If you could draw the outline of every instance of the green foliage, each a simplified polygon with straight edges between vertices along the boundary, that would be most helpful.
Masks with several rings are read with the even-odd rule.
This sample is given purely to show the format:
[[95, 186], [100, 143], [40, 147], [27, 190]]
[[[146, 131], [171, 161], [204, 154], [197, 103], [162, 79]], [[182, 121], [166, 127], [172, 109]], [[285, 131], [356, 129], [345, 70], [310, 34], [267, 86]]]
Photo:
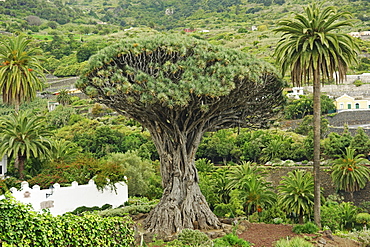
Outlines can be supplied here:
[[364, 84], [363, 83], [361, 80], [356, 80], [352, 83], [357, 87], [358, 87]]
[[48, 123], [50, 127], [55, 129], [60, 128], [69, 124], [72, 116], [76, 114], [76, 112], [74, 108], [65, 106], [59, 105], [54, 110], [47, 113], [46, 116], [46, 120]]
[[274, 246], [277, 247], [313, 247], [315, 246], [311, 243], [307, 241], [303, 238], [299, 237], [295, 237], [291, 239], [281, 239], [276, 242]]
[[283, 211], [278, 203], [274, 204], [274, 205], [267, 209], [262, 211], [260, 218], [260, 221], [265, 223], [272, 224], [272, 223], [275, 224], [287, 223], [288, 221], [286, 212]]
[[187, 229], [183, 229], [178, 235], [178, 240], [181, 244], [186, 245], [197, 247], [198, 246], [204, 246], [204, 247], [208, 246], [212, 246], [212, 242], [205, 233], [198, 231], [200, 230]]
[[305, 233], [312, 234], [318, 232], [319, 228], [320, 227], [316, 226], [313, 222], [308, 222], [303, 225], [295, 225], [292, 230], [293, 232], [298, 234]]
[[[296, 133], [304, 135], [308, 135], [310, 131], [313, 131], [313, 116], [311, 115], [307, 115], [309, 116], [305, 116], [302, 121], [299, 125], [295, 130]], [[320, 130], [321, 138], [323, 138], [327, 135], [329, 128], [329, 122], [326, 118], [322, 117], [321, 116], [321, 121]]]
[[36, 92], [43, 89], [44, 85], [42, 79], [45, 78], [43, 68], [40, 64], [40, 51], [34, 48], [30, 47], [31, 40], [24, 35], [20, 35], [16, 37], [10, 36], [2, 35], [0, 42], [0, 90], [2, 94], [2, 98], [4, 103], [15, 106], [15, 110], [18, 111], [22, 102], [33, 100], [36, 96]]
[[245, 200], [241, 199], [240, 194], [243, 193], [239, 190], [234, 190], [230, 192], [230, 199], [229, 203], [222, 203], [216, 204], [214, 209], [213, 212], [219, 217], [228, 217], [233, 218], [246, 215], [245, 214], [244, 209]]
[[220, 238], [218, 238], [213, 241], [214, 245], [212, 246], [217, 247], [248, 247], [253, 246], [252, 244], [245, 240], [238, 237], [237, 235], [233, 234], [228, 234]]
[[[285, 118], [288, 119], [300, 119], [313, 114], [313, 96], [311, 95], [303, 95], [298, 99], [289, 100], [284, 110]], [[321, 97], [321, 114], [325, 114], [332, 110], [335, 110], [334, 100], [330, 98], [326, 95], [322, 94]]]
[[330, 133], [327, 138], [324, 139], [322, 143], [323, 151], [324, 154], [329, 158], [337, 158], [341, 156], [347, 147], [349, 147], [352, 142], [353, 144], [353, 138], [349, 132], [348, 127], [342, 132], [344, 133], [340, 134], [333, 132]]
[[343, 190], [350, 192], [353, 196], [353, 192], [364, 188], [367, 182], [370, 178], [370, 170], [365, 165], [368, 161], [361, 156], [364, 156], [360, 154], [355, 156], [355, 150], [350, 147], [346, 147], [346, 153], [343, 153], [343, 158], [336, 159], [333, 166], [331, 175], [333, 183], [337, 186], [338, 189]]
[[357, 127], [356, 133], [352, 138], [350, 146], [355, 149], [355, 154], [361, 154], [365, 156], [366, 157], [370, 152], [370, 139], [368, 135], [365, 132], [363, 128], [359, 127], [358, 129]]
[[288, 176], [283, 176], [278, 187], [279, 193], [280, 193], [279, 197], [282, 208], [285, 212], [290, 213], [294, 212], [295, 214], [299, 216], [300, 223], [303, 223], [303, 216], [308, 215], [312, 212], [312, 208], [314, 201], [314, 183], [313, 178], [311, 173], [300, 170], [296, 170], [292, 172], [288, 172]]
[[125, 217], [126, 218], [116, 217], [105, 218], [92, 214], [88, 214], [81, 216], [77, 216], [70, 214], [65, 214], [61, 216], [53, 216], [49, 213], [37, 213], [31, 210], [30, 206], [17, 202], [12, 197], [0, 200], [0, 238], [4, 243], [17, 246], [106, 246], [131, 246], [134, 242], [134, 232], [132, 219]]
[[[107, 164], [111, 164], [116, 166], [120, 166], [124, 173], [127, 178], [127, 182], [129, 191], [129, 196], [147, 196], [149, 193], [151, 178], [155, 176], [154, 166], [151, 161], [145, 160], [138, 156], [137, 152], [131, 151], [124, 153], [113, 153], [107, 156], [106, 161]], [[114, 172], [114, 168], [110, 171]]]
[[76, 215], [81, 215], [85, 212], [89, 212], [100, 211], [106, 210], [112, 208], [112, 205], [106, 204], [105, 204], [101, 207], [96, 206], [92, 207], [88, 207], [84, 206], [78, 207], [70, 213]]
[[[69, 185], [71, 182], [76, 181], [80, 184], [87, 184], [90, 179], [93, 179], [97, 172], [99, 165], [99, 161], [93, 158], [86, 156], [79, 156], [75, 161], [71, 162], [67, 162], [63, 160], [56, 162], [52, 162], [46, 165], [40, 174], [34, 177], [28, 181], [31, 187], [37, 183], [40, 187], [45, 189], [50, 187], [53, 183], [58, 183], [62, 185]], [[114, 170], [115, 174], [119, 174], [119, 171], [115, 171]]]
[[108, 210], [106, 210], [99, 212], [99, 215], [103, 217], [122, 217], [128, 215], [136, 215], [140, 213], [142, 214], [146, 214], [150, 212], [156, 205], [157, 204], [149, 204], [147, 205], [136, 205], [126, 206], [121, 208], [117, 208]]
[[59, 90], [57, 97], [57, 102], [62, 105], [65, 106], [70, 104], [71, 100], [71, 95], [69, 94], [69, 90], [65, 89], [61, 89], [63, 90]]
[[54, 161], [46, 164], [41, 173], [29, 180], [28, 181], [31, 186], [37, 184], [42, 188], [49, 188], [52, 184], [57, 183], [64, 185], [68, 185], [72, 182], [75, 181], [81, 184], [87, 184], [89, 180], [93, 179], [98, 189], [102, 189], [106, 186], [110, 186], [114, 190], [114, 183], [125, 181], [125, 170], [121, 165], [114, 163], [101, 161], [83, 154], [75, 159], [66, 159], [60, 157]]
[[360, 224], [366, 225], [370, 224], [370, 214], [368, 213], [360, 213], [356, 215], [356, 222]]
[[350, 232], [346, 231], [347, 232], [338, 232], [337, 235], [344, 238], [348, 238], [352, 239], [361, 243], [361, 246], [369, 246], [370, 244], [370, 230], [366, 229], [362, 229], [361, 231], [354, 230]]
[[16, 112], [12, 114], [0, 117], [0, 156], [6, 155], [15, 159], [15, 165], [18, 169], [20, 178], [23, 179], [25, 175], [24, 173], [25, 161], [33, 157], [36, 158], [44, 158], [48, 156], [50, 145], [50, 139], [52, 135], [51, 131], [46, 126], [45, 118], [30, 111], [20, 112]]
[[353, 227], [355, 222], [355, 218], [358, 212], [359, 212], [359, 208], [355, 206], [350, 202], [343, 202], [339, 203], [335, 202], [329, 202], [321, 207], [321, 221], [322, 225], [328, 227], [333, 231], [338, 230], [349, 229]]

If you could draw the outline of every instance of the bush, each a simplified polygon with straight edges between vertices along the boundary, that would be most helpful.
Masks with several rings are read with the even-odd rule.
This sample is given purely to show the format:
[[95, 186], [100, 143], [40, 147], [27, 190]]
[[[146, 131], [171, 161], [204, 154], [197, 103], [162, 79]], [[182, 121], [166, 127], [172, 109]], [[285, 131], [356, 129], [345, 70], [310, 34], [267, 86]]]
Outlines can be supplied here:
[[205, 233], [201, 232], [197, 230], [188, 229], [184, 229], [179, 233], [178, 237], [178, 241], [180, 241], [183, 245], [198, 246], [206, 247], [207, 246], [212, 246], [212, 242]]
[[81, 216], [77, 216], [70, 214], [66, 214], [59, 216], [52, 216], [49, 212], [39, 213], [32, 211], [31, 205], [26, 205], [18, 202], [8, 194], [7, 198], [0, 200], [0, 238], [3, 242], [2, 245], [7, 246], [7, 245], [28, 247], [33, 246], [48, 246], [52, 247], [63, 246], [108, 246], [112, 247], [119, 246], [131, 246], [134, 242], [134, 231], [132, 218], [127, 217], [123, 218], [117, 217], [104, 218], [94, 214], [88, 214]]
[[368, 213], [360, 213], [356, 215], [356, 222], [360, 224], [367, 225], [370, 223], [370, 214]]
[[99, 212], [98, 214], [103, 217], [120, 217], [128, 215], [135, 215], [141, 213], [146, 214], [144, 213], [149, 213], [156, 205], [158, 202], [158, 200], [153, 200], [146, 204], [125, 206], [125, 207], [120, 208], [110, 209]]
[[360, 87], [359, 86], [363, 85], [363, 82], [360, 80], [358, 79], [353, 82], [353, 83], [356, 87]]
[[233, 234], [228, 234], [220, 238], [214, 240], [214, 247], [224, 247], [228, 246], [233, 247], [233, 246], [238, 247], [249, 247], [253, 245], [247, 241], [240, 238], [237, 235]]
[[298, 234], [302, 233], [306, 233], [311, 234], [315, 233], [319, 230], [318, 226], [317, 226], [312, 222], [308, 222], [303, 225], [295, 225], [292, 230], [293, 232]]
[[314, 245], [312, 243], [308, 242], [302, 238], [298, 237], [295, 237], [291, 239], [282, 239], [276, 242], [275, 247], [313, 247]]
[[333, 231], [343, 229], [351, 229], [356, 221], [355, 217], [360, 209], [355, 206], [350, 202], [342, 202], [338, 204], [337, 202], [329, 202], [325, 204], [328, 204], [321, 207], [321, 225], [329, 227]]
[[78, 207], [73, 211], [71, 213], [75, 215], [82, 215], [82, 213], [87, 212], [101, 211], [111, 209], [112, 207], [113, 206], [109, 204], [105, 204], [101, 207], [96, 206], [92, 207], [88, 207], [84, 206]]
[[345, 233], [341, 232], [337, 232], [336, 235], [344, 238], [348, 238], [352, 239], [361, 243], [361, 246], [370, 246], [370, 230], [364, 229], [361, 231], [352, 230], [354, 231], [352, 232], [347, 232]]

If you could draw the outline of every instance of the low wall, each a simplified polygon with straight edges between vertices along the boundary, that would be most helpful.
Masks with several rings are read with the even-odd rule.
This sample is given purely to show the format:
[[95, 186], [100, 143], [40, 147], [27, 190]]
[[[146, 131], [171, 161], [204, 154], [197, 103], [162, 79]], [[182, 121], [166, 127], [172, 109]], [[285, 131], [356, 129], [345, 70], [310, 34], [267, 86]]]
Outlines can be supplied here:
[[52, 215], [60, 215], [74, 210], [78, 207], [83, 206], [91, 207], [96, 206], [100, 207], [107, 203], [114, 207], [118, 207], [128, 200], [128, 189], [125, 182], [120, 182], [115, 184], [116, 190], [112, 190], [107, 187], [101, 191], [98, 190], [93, 180], [90, 180], [88, 184], [79, 186], [77, 182], [73, 182], [70, 187], [62, 187], [58, 184], [54, 184], [54, 189], [40, 189], [40, 186], [36, 185], [30, 188], [28, 182], [22, 182], [21, 191], [11, 187], [12, 195], [20, 202], [32, 205], [35, 211], [40, 211], [43, 209], [49, 209]]
[[[298, 169], [313, 172], [312, 166], [300, 166], [282, 167], [276, 166], [274, 167], [267, 167], [268, 174], [265, 176], [267, 181], [271, 182], [272, 185], [276, 190], [278, 185], [279, 186], [283, 176], [287, 176], [288, 172]], [[334, 194], [338, 192], [331, 180], [331, 166], [322, 166], [320, 169], [320, 176], [321, 186], [323, 189], [323, 194], [326, 198], [329, 195]], [[354, 205], [358, 205], [362, 202], [366, 201], [370, 201], [370, 182], [368, 182], [365, 188], [359, 191], [354, 192]], [[350, 194], [343, 191], [339, 191], [339, 194], [343, 196], [346, 201], [350, 201]]]
[[326, 119], [328, 119], [330, 125], [338, 127], [342, 127], [345, 125], [354, 125], [369, 124], [370, 122], [370, 110], [362, 110], [359, 109], [355, 110], [348, 110], [339, 112], [333, 116], [325, 116]]

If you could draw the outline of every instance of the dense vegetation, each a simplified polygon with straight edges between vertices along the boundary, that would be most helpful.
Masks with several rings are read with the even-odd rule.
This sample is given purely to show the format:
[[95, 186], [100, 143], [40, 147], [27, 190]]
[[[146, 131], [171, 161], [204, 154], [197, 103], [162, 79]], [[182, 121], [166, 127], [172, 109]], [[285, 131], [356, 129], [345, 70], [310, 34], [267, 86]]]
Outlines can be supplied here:
[[[279, 37], [271, 32], [277, 20], [287, 15], [289, 10], [299, 10], [303, 1], [209, 1], [205, 2], [183, 1], [139, 1], [135, 2], [121, 1], [19, 1], [13, 3], [0, 1], [1, 29], [13, 33], [25, 33], [34, 38], [30, 46], [40, 49], [38, 53], [44, 55], [43, 66], [51, 73], [61, 77], [74, 76], [80, 74], [90, 56], [99, 50], [122, 39], [145, 36], [165, 30], [208, 41], [212, 44], [235, 48], [272, 62], [271, 54]], [[312, 219], [312, 185], [310, 173], [293, 172], [284, 177], [279, 188], [274, 188], [266, 181], [263, 166], [297, 166], [306, 167], [312, 164], [312, 96], [308, 95], [295, 100], [287, 100], [284, 119], [302, 119], [296, 128], [284, 131], [279, 128], [282, 123], [277, 122], [270, 130], [258, 130], [238, 127], [206, 133], [196, 154], [196, 166], [199, 172], [201, 190], [214, 213], [220, 217], [247, 217], [251, 222], [290, 223], [306, 222]], [[117, 115], [110, 109], [85, 99], [61, 93], [57, 99], [61, 104], [55, 111], [47, 112], [46, 100], [39, 98], [33, 102], [21, 106], [20, 111], [27, 112], [29, 118], [44, 115], [41, 126], [48, 132], [48, 151], [43, 155], [30, 155], [25, 162], [24, 177], [32, 184], [40, 184], [44, 189], [57, 182], [65, 186], [74, 180], [82, 184], [93, 178], [100, 189], [107, 184], [106, 177], [113, 183], [128, 176], [129, 196], [142, 196], [152, 199], [159, 199], [162, 193], [158, 154], [147, 130], [136, 121]], [[323, 117], [322, 122], [321, 151], [325, 167], [334, 171], [332, 178], [341, 194], [346, 191], [352, 194], [365, 186], [369, 178], [368, 168], [364, 165], [367, 161], [360, 158], [370, 152], [370, 138], [360, 127], [353, 136], [347, 129], [342, 133], [328, 133], [328, 121]], [[367, 201], [357, 207], [335, 195], [322, 202], [322, 225], [333, 230], [359, 229], [369, 224], [369, 209]], [[355, 15], [355, 26], [347, 31], [367, 30], [369, 21], [362, 7], [369, 5], [364, 1], [336, 2], [340, 10], [349, 10]], [[359, 39], [362, 55], [360, 65], [351, 68], [351, 73], [369, 72], [370, 60], [364, 56], [368, 54], [368, 41]], [[11, 162], [8, 173], [14, 177], [0, 181], [0, 194], [4, 193], [11, 187], [19, 187], [18, 170]], [[108, 214], [122, 216], [130, 212], [148, 212], [153, 204], [147, 207], [104, 212]], [[288, 208], [284, 202], [291, 200], [289, 194], [300, 193], [299, 189], [307, 191], [299, 204], [293, 204]], [[322, 95], [322, 114], [334, 110], [333, 102], [327, 95]], [[14, 109], [0, 104], [0, 115], [10, 115]], [[239, 241], [233, 235], [219, 241]], [[31, 215], [30, 217], [46, 217], [44, 221], [53, 220], [50, 216]], [[364, 232], [355, 236], [363, 239], [370, 233]], [[84, 220], [66, 216], [71, 221]], [[95, 215], [90, 217], [104, 225]], [[193, 32], [185, 33], [183, 28], [187, 28]], [[48, 97], [47, 87], [42, 95]], [[258, 29], [251, 31], [252, 24]]]

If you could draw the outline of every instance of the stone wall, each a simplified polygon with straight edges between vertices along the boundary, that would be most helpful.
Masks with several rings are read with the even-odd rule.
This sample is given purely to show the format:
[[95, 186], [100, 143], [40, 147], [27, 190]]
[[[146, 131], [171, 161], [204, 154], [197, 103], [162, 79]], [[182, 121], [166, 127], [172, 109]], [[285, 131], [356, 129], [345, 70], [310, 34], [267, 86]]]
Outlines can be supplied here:
[[370, 124], [370, 110], [362, 110], [358, 109], [356, 110], [348, 110], [339, 112], [333, 116], [326, 116], [331, 126], [339, 127], [343, 127], [345, 125], [353, 125]]
[[[346, 80], [342, 83], [337, 85], [325, 85], [321, 87], [321, 91], [327, 93], [327, 94], [336, 98], [346, 94], [353, 97], [357, 97], [370, 98], [370, 73], [364, 73], [366, 74], [358, 75], [347, 75], [347, 76]], [[313, 93], [313, 87], [311, 86], [306, 86], [305, 88], [304, 86], [304, 91], [311, 93]], [[357, 87], [352, 83], [356, 80], [361, 80], [364, 84]]]
[[[277, 188], [281, 181], [283, 176], [287, 176], [288, 172], [298, 169], [303, 170], [307, 170], [312, 172], [313, 170], [312, 166], [308, 166], [306, 167], [302, 166], [292, 167], [284, 167], [267, 167], [267, 173], [266, 180], [272, 183], [273, 187]], [[331, 174], [330, 167], [325, 167], [323, 166], [320, 173], [321, 185], [323, 189], [323, 193], [326, 198], [329, 195], [337, 193], [337, 190], [332, 182], [330, 174]], [[359, 205], [362, 201], [370, 201], [370, 183], [367, 183], [366, 187], [360, 191], [354, 192], [354, 201], [355, 205]], [[350, 200], [350, 194], [340, 190], [339, 194], [343, 196], [347, 202]]]

